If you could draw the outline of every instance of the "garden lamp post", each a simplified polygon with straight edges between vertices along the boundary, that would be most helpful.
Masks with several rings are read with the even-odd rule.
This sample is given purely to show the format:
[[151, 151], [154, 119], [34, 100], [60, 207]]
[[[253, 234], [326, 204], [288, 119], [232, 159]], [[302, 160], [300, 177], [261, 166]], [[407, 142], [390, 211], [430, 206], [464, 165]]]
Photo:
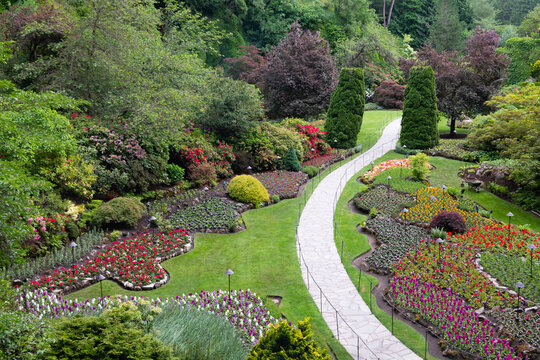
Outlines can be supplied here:
[[205, 212], [208, 213], [207, 206], [207, 193], [209, 189], [206, 185], [203, 189], [204, 199], [204, 204]]
[[438, 258], [439, 265], [440, 263], [440, 256], [442, 243], [444, 243], [444, 240], [440, 238], [437, 238], [436, 241], [439, 245]]
[[524, 287], [525, 286], [521, 281], [517, 281], [515, 284], [515, 286], [517, 289], [517, 301], [516, 308], [519, 308], [520, 302], [519, 297], [520, 299], [520, 289]]
[[527, 246], [530, 251], [530, 277], [533, 278], [533, 253], [537, 248], [534, 244], [530, 244]]
[[157, 219], [156, 217], [152, 215], [149, 219], [149, 221], [150, 227], [154, 227], [155, 226], [155, 222]]
[[225, 273], [227, 276], [228, 274], [228, 283], [229, 295], [230, 293], [230, 279], [232, 274], [233, 276], [234, 272], [230, 269], [228, 269]]
[[390, 175], [388, 177], [387, 175], [388, 185], [388, 198], [390, 198], [390, 183], [391, 179], [392, 179]]
[[443, 192], [446, 192], [447, 188], [447, 187], [444, 183], [442, 186]]
[[76, 244], [73, 240], [69, 245], [71, 247], [72, 253], [72, 261], [73, 265], [75, 263], [75, 259], [74, 252], [75, 247], [77, 247], [77, 242]]
[[100, 286], [100, 296], [102, 300], [103, 298], [103, 292], [102, 285], [102, 281], [106, 279], [105, 278], [102, 274], [99, 274], [97, 278], [98, 282], [99, 280]]
[[374, 161], [372, 161], [370, 162], [371, 168], [372, 171], [374, 167]]
[[150, 215], [150, 202], [148, 202], [150, 201], [146, 202], [146, 207], [148, 215]]
[[475, 204], [474, 207], [474, 211], [477, 212], [479, 211], [478, 205]]
[[403, 145], [403, 147], [405, 151], [406, 159], [408, 159], [408, 155], [407, 146], [405, 145]]
[[508, 239], [510, 239], [510, 234], [511, 218], [515, 215], [511, 212], [509, 212], [508, 214], [507, 212], [508, 219], [509, 217], [508, 230]]

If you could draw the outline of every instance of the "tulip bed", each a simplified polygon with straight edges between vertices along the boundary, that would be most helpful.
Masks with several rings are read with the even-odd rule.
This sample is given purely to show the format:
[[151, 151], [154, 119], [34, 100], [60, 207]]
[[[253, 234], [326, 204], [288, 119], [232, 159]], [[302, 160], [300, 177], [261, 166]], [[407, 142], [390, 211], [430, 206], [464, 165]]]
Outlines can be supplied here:
[[368, 171], [361, 176], [361, 181], [365, 183], [371, 183], [375, 177], [380, 173], [386, 170], [394, 168], [403, 167], [408, 168], [410, 164], [408, 159], [394, 159], [388, 160], [382, 163], [374, 165], [371, 170]]
[[435, 215], [439, 214], [442, 210], [453, 211], [460, 213], [464, 219], [466, 224], [469, 229], [492, 224], [492, 220], [483, 217], [476, 212], [463, 210], [458, 208], [458, 201], [454, 198], [446, 193], [443, 189], [432, 187], [422, 187], [411, 195], [416, 197], [417, 203], [415, 206], [411, 207], [407, 213], [400, 213], [400, 218], [405, 220], [422, 223], [429, 223]]
[[[163, 299], [150, 299], [152, 305], [161, 308], [169, 305], [190, 306], [202, 311], [207, 311], [216, 315], [226, 317], [241, 333], [246, 340], [253, 344], [266, 333], [270, 325], [277, 321], [264, 305], [262, 299], [249, 290], [239, 290], [229, 292], [220, 290], [211, 292], [202, 291], [198, 293], [179, 296]], [[113, 303], [124, 302], [132, 302], [136, 305], [142, 300], [148, 300], [148, 298], [138, 297], [119, 296], [94, 299], [81, 302], [74, 300], [66, 300], [43, 289], [19, 294], [19, 308], [39, 318], [47, 317], [54, 318], [79, 314], [91, 314], [105, 310]]]
[[293, 172], [281, 170], [276, 171], [259, 173], [252, 175], [260, 181], [270, 194], [270, 196], [277, 195], [282, 199], [293, 198], [297, 196], [300, 186], [308, 181], [308, 175], [302, 172]]
[[399, 262], [407, 253], [415, 251], [423, 239], [428, 237], [425, 229], [412, 225], [404, 225], [391, 218], [380, 216], [375, 217], [377, 218], [367, 220], [366, 225], [367, 229], [375, 234], [378, 240], [382, 245], [376, 248], [373, 254], [369, 257], [367, 261], [370, 266], [387, 272], [391, 271], [395, 263]]
[[139, 235], [124, 238], [113, 242], [102, 250], [92, 259], [87, 260], [81, 265], [75, 264], [68, 268], [58, 268], [36, 280], [30, 282], [30, 286], [35, 288], [62, 289], [67, 286], [72, 285], [85, 278], [90, 278], [102, 274], [123, 281], [127, 281], [136, 286], [142, 286], [155, 283], [163, 279], [166, 275], [165, 271], [159, 264], [158, 258], [184, 248], [190, 240], [186, 232], [179, 229], [167, 233], [147, 231]]
[[394, 192], [383, 186], [376, 186], [364, 192], [358, 193], [353, 200], [355, 206], [360, 210], [369, 212], [372, 208], [376, 208], [379, 214], [386, 216], [395, 216], [405, 207], [412, 207], [415, 203], [413, 198], [406, 194], [402, 194]]
[[204, 200], [197, 204], [178, 210], [171, 215], [169, 219], [170, 223], [175, 227], [185, 229], [188, 231], [208, 229], [215, 230], [229, 229], [236, 225], [240, 216], [238, 212], [242, 207], [242, 205], [231, 201], [216, 197], [212, 197]]
[[485, 271], [497, 279], [500, 284], [509, 288], [513, 289], [516, 282], [521, 281], [525, 286], [521, 291], [521, 295], [526, 298], [534, 301], [540, 299], [540, 265], [537, 261], [533, 261], [532, 273], [534, 277], [531, 277], [531, 268], [529, 258], [524, 258], [513, 255], [486, 252], [481, 255], [481, 264]]

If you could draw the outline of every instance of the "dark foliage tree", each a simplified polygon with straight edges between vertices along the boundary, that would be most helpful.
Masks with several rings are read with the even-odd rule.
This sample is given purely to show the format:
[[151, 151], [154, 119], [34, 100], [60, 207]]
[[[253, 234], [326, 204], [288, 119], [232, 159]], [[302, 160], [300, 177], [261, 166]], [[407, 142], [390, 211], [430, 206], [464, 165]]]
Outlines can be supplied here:
[[262, 89], [264, 84], [264, 72], [268, 62], [265, 57], [261, 55], [261, 50], [253, 45], [248, 46], [240, 46], [240, 51], [244, 53], [243, 55], [235, 58], [227, 58], [223, 60], [227, 65], [226, 71], [228, 75], [235, 79], [240, 79], [248, 83], [256, 85], [260, 89]]
[[424, 149], [432, 147], [438, 144], [439, 136], [437, 126], [438, 121], [437, 104], [434, 73], [432, 68], [428, 66], [415, 66], [410, 69], [408, 84], [405, 89], [404, 98], [404, 106], [401, 124], [401, 129], [400, 140], [402, 145], [406, 145], [410, 149]]
[[284, 162], [284, 166], [285, 170], [292, 171], [300, 171], [301, 169], [301, 165], [296, 154], [294, 147], [291, 146], [286, 154]]
[[327, 142], [334, 144], [335, 148], [350, 148], [356, 146], [357, 135], [360, 130], [364, 111], [365, 99], [365, 88], [363, 70], [360, 68], [343, 68], [341, 71], [338, 85], [332, 96], [325, 126]]
[[291, 30], [267, 56], [268, 62], [264, 78], [265, 83], [264, 90], [266, 97], [266, 104], [271, 117], [277, 118], [282, 117], [306, 117], [318, 114], [326, 110], [333, 90], [336, 84], [337, 76], [336, 64], [332, 56], [327, 42], [319, 36], [319, 32], [315, 33], [308, 30], [302, 30], [298, 22], [291, 25]]
[[403, 103], [405, 86], [399, 84], [392, 80], [384, 80], [375, 90], [374, 95], [374, 99], [378, 104], [387, 108], [399, 109], [403, 109]]
[[484, 85], [491, 87], [495, 87], [501, 84], [504, 79], [505, 72], [509, 62], [507, 56], [501, 53], [497, 52], [500, 36], [493, 30], [488, 31], [481, 28], [477, 27], [473, 35], [469, 37], [466, 47], [467, 52], [466, 59], [473, 72], [477, 74]]

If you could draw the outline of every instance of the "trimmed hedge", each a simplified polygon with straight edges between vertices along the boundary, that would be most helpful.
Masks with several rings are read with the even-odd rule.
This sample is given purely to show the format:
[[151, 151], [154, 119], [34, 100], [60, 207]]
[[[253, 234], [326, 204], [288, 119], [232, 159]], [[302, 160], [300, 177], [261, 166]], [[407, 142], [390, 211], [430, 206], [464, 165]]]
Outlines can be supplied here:
[[438, 120], [437, 102], [434, 72], [432, 68], [428, 66], [415, 66], [410, 69], [408, 84], [405, 89], [404, 100], [404, 106], [401, 125], [400, 143], [407, 146], [408, 149], [426, 149], [437, 145], [439, 140], [439, 136], [437, 124]]
[[96, 210], [91, 219], [91, 224], [97, 227], [103, 228], [126, 227], [135, 227], [142, 216], [144, 211], [144, 205], [138, 200], [134, 198], [118, 197], [100, 205]]
[[540, 57], [540, 39], [536, 39], [524, 37], [523, 38], [515, 37], [507, 40], [504, 47], [500, 51], [504, 52], [510, 57], [511, 61], [508, 68], [508, 78], [506, 84], [517, 84], [529, 78], [531, 69], [530, 65], [535, 63]]
[[362, 68], [343, 68], [340, 73], [339, 82], [336, 89], [332, 95], [327, 115], [327, 120], [325, 126], [327, 143], [332, 143], [335, 148], [340, 148], [344, 149], [354, 147], [356, 143], [358, 133], [361, 127], [365, 103], [365, 91], [364, 74]]
[[254, 204], [258, 204], [262, 202], [267, 202], [269, 199], [269, 195], [266, 189], [259, 180], [250, 175], [238, 175], [232, 179], [228, 186], [228, 190], [229, 196], [233, 199], [241, 202]]

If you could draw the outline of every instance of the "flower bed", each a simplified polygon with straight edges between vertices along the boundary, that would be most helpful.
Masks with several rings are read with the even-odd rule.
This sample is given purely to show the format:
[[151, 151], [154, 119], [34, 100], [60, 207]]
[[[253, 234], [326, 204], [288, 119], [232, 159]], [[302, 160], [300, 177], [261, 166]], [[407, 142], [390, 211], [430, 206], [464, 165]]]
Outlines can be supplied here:
[[341, 160], [342, 156], [339, 152], [333, 151], [332, 152], [321, 156], [318, 156], [303, 162], [301, 167], [310, 166], [320, 167], [323, 165], [331, 164], [336, 161], [333, 160]]
[[359, 193], [354, 197], [353, 202], [357, 209], [369, 212], [372, 208], [376, 208], [379, 214], [389, 217], [394, 217], [405, 207], [412, 207], [415, 203], [413, 198], [405, 194], [402, 194], [391, 191], [387, 188], [382, 186], [376, 186], [364, 192]]
[[300, 186], [308, 181], [308, 175], [302, 172], [295, 172], [280, 170], [277, 171], [265, 172], [252, 175], [259, 180], [267, 190], [271, 196], [274, 195], [278, 195], [282, 199], [293, 198], [297, 196]]
[[[179, 296], [163, 299], [151, 299], [152, 306], [163, 307], [168, 305], [189, 306], [215, 314], [219, 316], [223, 316], [230, 320], [235, 327], [240, 330], [244, 338], [254, 344], [261, 337], [266, 333], [270, 324], [275, 323], [276, 319], [271, 316], [260, 297], [248, 290], [239, 290], [229, 292], [220, 290], [212, 292], [201, 291], [200, 293]], [[102, 311], [115, 302], [132, 302], [137, 305], [143, 297], [123, 296], [107, 297], [103, 299], [95, 299], [83, 301], [73, 300], [66, 300], [43, 289], [20, 294], [19, 300], [19, 308], [39, 318], [55, 318], [77, 314], [91, 314]]]
[[519, 338], [521, 341], [525, 341], [536, 348], [540, 349], [540, 312], [535, 312], [531, 311], [527, 312], [503, 311], [499, 309], [494, 309], [489, 313], [497, 323], [501, 325], [512, 334]]
[[241, 204], [235, 203], [221, 198], [214, 197], [203, 200], [199, 203], [177, 211], [170, 216], [169, 221], [175, 227], [185, 229], [188, 231], [209, 229], [216, 230], [230, 229], [238, 223], [239, 216], [238, 211], [242, 208]]
[[183, 252], [190, 240], [185, 231], [181, 230], [177, 230], [166, 233], [160, 232], [146, 232], [116, 241], [107, 246], [92, 259], [86, 260], [82, 265], [76, 264], [68, 268], [58, 268], [53, 270], [51, 274], [45, 275], [35, 281], [30, 282], [31, 287], [52, 289], [63, 289], [68, 286], [74, 285], [87, 278], [91, 278], [99, 274], [116, 280], [125, 284], [128, 283], [133, 286], [148, 286], [166, 280], [166, 271], [159, 265], [161, 258]]
[[[412, 170], [409, 168], [392, 168], [394, 169], [389, 169], [379, 174], [373, 179], [372, 184], [375, 185], [383, 185], [387, 186], [390, 185], [390, 187], [397, 191], [406, 193], [411, 194], [421, 188], [426, 186], [423, 182], [419, 181], [414, 181], [410, 179], [410, 175], [412, 174]], [[389, 182], [387, 178], [389, 176], [391, 176], [391, 180]]]
[[373, 181], [374, 177], [385, 170], [399, 167], [403, 167], [408, 168], [410, 164], [408, 159], [393, 159], [385, 161], [385, 162], [374, 165], [371, 170], [368, 171], [361, 176], [361, 181], [365, 183], [369, 183]]
[[493, 221], [487, 218], [482, 217], [476, 212], [463, 210], [458, 208], [458, 201], [448, 194], [441, 188], [427, 187], [422, 187], [412, 194], [417, 200], [417, 205], [408, 209], [407, 213], [402, 213], [398, 216], [405, 220], [421, 223], [429, 223], [435, 215], [439, 214], [442, 210], [459, 212], [464, 219], [468, 228], [471, 229], [471, 228], [493, 224]]
[[397, 276], [392, 279], [391, 292], [397, 305], [419, 315], [439, 328], [442, 337], [451, 345], [477, 355], [484, 359], [490, 360], [501, 359], [509, 360], [514, 359], [522, 359], [510, 345], [508, 339], [500, 338], [494, 326], [486, 320], [481, 320], [473, 308], [449, 288], [442, 286], [438, 286], [429, 281], [407, 276]]
[[470, 161], [472, 157], [471, 156], [471, 151], [464, 149], [464, 145], [467, 140], [463, 139], [440, 139], [439, 143], [436, 147], [423, 151], [427, 154], [431, 156], [439, 156], [451, 159]]
[[391, 271], [395, 263], [398, 263], [407, 253], [415, 251], [423, 239], [428, 237], [425, 229], [412, 225], [405, 225], [401, 224], [395, 220], [387, 217], [377, 216], [375, 219], [369, 219], [366, 223], [366, 228], [375, 234], [378, 240], [382, 243], [367, 260], [368, 264], [373, 267], [387, 272]]

